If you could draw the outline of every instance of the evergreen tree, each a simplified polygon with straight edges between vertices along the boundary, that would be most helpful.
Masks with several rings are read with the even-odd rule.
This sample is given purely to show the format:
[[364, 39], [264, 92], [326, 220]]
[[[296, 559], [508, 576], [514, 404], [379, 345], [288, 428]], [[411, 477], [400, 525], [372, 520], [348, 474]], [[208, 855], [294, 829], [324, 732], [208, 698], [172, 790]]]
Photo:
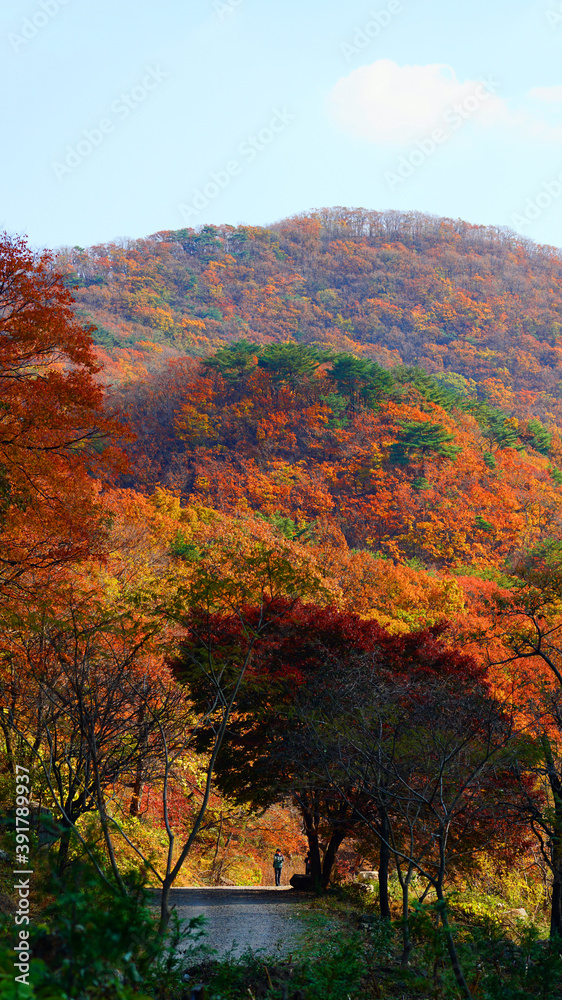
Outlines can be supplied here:
[[397, 465], [406, 465], [416, 456], [423, 458], [431, 454], [450, 460], [454, 460], [461, 449], [457, 446], [449, 444], [454, 440], [454, 436], [445, 430], [441, 424], [418, 421], [399, 421], [402, 431], [398, 440], [391, 446], [391, 461]]

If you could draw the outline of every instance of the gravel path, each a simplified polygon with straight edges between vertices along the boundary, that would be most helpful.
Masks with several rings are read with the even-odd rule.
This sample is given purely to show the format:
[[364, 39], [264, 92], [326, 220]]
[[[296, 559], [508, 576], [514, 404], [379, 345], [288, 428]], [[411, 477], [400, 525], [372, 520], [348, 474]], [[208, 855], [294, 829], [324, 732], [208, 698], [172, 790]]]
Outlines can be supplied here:
[[238, 955], [249, 947], [253, 950], [264, 949], [266, 953], [288, 954], [304, 928], [301, 917], [306, 908], [308, 894], [298, 893], [286, 888], [236, 887], [207, 887], [203, 888], [176, 888], [171, 891], [171, 901], [181, 919], [187, 920], [202, 913], [207, 919], [207, 941], [220, 955], [232, 950], [234, 955]]

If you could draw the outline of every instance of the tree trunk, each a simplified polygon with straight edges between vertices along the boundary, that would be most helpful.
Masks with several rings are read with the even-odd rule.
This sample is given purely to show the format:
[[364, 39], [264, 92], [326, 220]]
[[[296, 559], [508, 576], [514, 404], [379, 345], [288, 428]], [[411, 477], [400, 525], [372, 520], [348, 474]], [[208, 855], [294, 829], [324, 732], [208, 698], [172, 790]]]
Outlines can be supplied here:
[[142, 772], [140, 769], [137, 773], [133, 787], [130, 803], [129, 812], [130, 816], [137, 817], [140, 812], [140, 804], [144, 787]]
[[447, 905], [443, 895], [442, 888], [437, 884], [436, 889], [438, 898], [441, 904], [440, 911], [441, 921], [445, 932], [447, 947], [452, 969], [457, 983], [466, 1000], [473, 1000], [470, 990], [464, 976], [459, 960], [455, 945], [451, 927], [448, 920], [447, 911]]
[[554, 806], [553, 811], [551, 847], [552, 893], [551, 906], [550, 939], [562, 951], [562, 782], [548, 736], [544, 732], [541, 740], [546, 763], [548, 779], [552, 793]]
[[553, 873], [551, 907], [550, 934], [550, 940], [556, 942], [562, 952], [562, 852], [560, 852], [560, 843], [554, 845], [554, 849], [558, 846], [559, 850], [553, 859]]
[[147, 727], [145, 722], [146, 706], [141, 704], [138, 712], [137, 721], [142, 735], [139, 740], [139, 749], [143, 751], [140, 755], [136, 765], [135, 778], [133, 786], [129, 810], [131, 816], [138, 816], [140, 811], [140, 805], [144, 784], [144, 766], [145, 758], [148, 748], [148, 738]]
[[303, 805], [302, 801], [297, 800], [302, 813], [305, 832], [308, 841], [311, 866], [311, 876], [317, 888], [326, 889], [329, 883], [331, 874], [338, 850], [350, 827], [343, 824], [335, 828], [332, 833], [322, 860], [320, 851], [319, 836], [319, 815]]
[[412, 949], [412, 943], [410, 935], [409, 922], [409, 873], [402, 885], [402, 936], [403, 948], [401, 958], [401, 966], [405, 968], [409, 966], [410, 957]]
[[163, 936], [170, 920], [172, 913], [170, 906], [170, 891], [175, 879], [175, 874], [171, 873], [167, 873], [162, 883], [160, 903], [160, 909], [161, 915], [159, 933]]
[[325, 890], [329, 883], [332, 870], [338, 850], [348, 831], [346, 827], [341, 827], [333, 831], [324, 856], [322, 867], [322, 886]]
[[391, 920], [391, 914], [389, 900], [388, 882], [390, 859], [390, 850], [388, 842], [388, 831], [386, 817], [381, 822], [380, 827], [381, 837], [380, 841], [379, 864], [378, 878], [379, 886], [379, 906], [381, 919]]
[[309, 851], [311, 868], [311, 876], [316, 887], [320, 886], [322, 879], [322, 864], [320, 852], [318, 833], [318, 825], [312, 812], [306, 809], [301, 805], [304, 827], [309, 847]]
[[0, 726], [4, 735], [6, 753], [4, 758], [5, 764], [2, 768], [2, 772], [6, 772], [12, 775], [15, 775], [15, 765], [12, 744], [10, 727], [4, 723], [4, 710], [0, 708]]
[[68, 858], [71, 839], [71, 826], [62, 820], [63, 831], [59, 842], [59, 846], [57, 856], [57, 868], [59, 876], [63, 875], [68, 862]]

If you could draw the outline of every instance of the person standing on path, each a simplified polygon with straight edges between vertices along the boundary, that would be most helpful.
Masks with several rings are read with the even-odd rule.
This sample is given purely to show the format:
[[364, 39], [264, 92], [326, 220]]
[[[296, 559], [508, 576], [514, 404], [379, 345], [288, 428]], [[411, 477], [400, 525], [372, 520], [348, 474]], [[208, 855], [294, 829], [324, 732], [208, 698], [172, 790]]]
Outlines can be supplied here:
[[281, 881], [281, 872], [284, 860], [284, 857], [280, 849], [277, 849], [274, 855], [273, 860], [273, 866], [275, 878], [275, 885], [280, 887]]

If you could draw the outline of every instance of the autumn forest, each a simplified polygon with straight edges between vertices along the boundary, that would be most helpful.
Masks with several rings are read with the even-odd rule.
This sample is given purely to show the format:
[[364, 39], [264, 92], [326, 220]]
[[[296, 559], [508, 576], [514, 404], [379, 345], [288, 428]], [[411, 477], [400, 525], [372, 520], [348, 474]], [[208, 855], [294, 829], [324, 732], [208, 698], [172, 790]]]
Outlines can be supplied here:
[[[341, 891], [360, 898], [357, 871], [378, 872], [369, 901], [379, 927], [395, 928], [395, 958], [403, 969], [428, 965], [423, 996], [516, 997], [528, 995], [530, 967], [548, 983], [559, 969], [562, 933], [562, 253], [502, 230], [419, 214], [332, 208], [285, 219], [266, 228], [217, 226], [159, 232], [145, 239], [41, 254], [5, 234], [0, 243], [0, 702], [2, 857], [33, 865], [39, 885], [56, 876], [66, 892], [82, 860], [127, 908], [140, 881], [159, 890], [159, 941], [169, 932], [173, 886], [271, 884], [271, 856], [283, 846], [286, 881], [311, 858], [307, 888], [322, 897]], [[98, 996], [140, 997], [132, 978], [125, 992]], [[505, 984], [520, 959], [522, 979]], [[29, 835], [16, 825], [27, 809]], [[394, 996], [374, 991], [333, 996]], [[10, 897], [4, 872], [0, 900]]]

